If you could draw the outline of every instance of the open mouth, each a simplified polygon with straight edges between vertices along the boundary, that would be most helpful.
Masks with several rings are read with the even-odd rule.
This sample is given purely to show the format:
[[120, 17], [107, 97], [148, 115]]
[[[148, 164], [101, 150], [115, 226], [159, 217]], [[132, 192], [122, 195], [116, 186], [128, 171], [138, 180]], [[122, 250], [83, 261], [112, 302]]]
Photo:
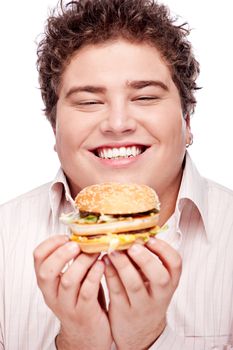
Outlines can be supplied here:
[[132, 157], [136, 157], [141, 154], [144, 153], [148, 146], [136, 145], [132, 145], [134, 146], [114, 147], [103, 147], [97, 148], [92, 151], [96, 156], [102, 159], [123, 159]]

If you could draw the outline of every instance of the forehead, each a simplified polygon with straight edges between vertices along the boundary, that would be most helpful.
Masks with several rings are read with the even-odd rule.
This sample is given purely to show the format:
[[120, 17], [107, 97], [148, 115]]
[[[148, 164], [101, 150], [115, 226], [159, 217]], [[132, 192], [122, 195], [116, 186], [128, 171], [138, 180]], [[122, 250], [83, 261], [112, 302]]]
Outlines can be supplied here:
[[112, 84], [122, 84], [132, 80], [150, 80], [154, 79], [163, 81], [167, 86], [172, 79], [169, 68], [156, 47], [145, 43], [133, 43], [123, 40], [119, 40], [112, 42], [107, 42], [103, 44], [85, 46], [76, 51], [63, 73], [61, 81], [62, 89], [68, 90], [73, 83], [89, 84], [100, 83], [105, 85]]

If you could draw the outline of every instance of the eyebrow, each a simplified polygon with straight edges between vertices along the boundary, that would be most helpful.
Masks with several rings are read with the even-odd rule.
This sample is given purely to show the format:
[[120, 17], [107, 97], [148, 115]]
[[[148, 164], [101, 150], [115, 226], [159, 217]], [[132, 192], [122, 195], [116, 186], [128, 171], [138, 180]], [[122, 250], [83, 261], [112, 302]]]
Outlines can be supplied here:
[[[161, 88], [165, 91], [169, 91], [168, 86], [161, 81], [159, 80], [136, 80], [134, 81], [128, 81], [126, 82], [126, 86], [137, 90], [150, 86], [160, 87]], [[76, 93], [82, 92], [97, 93], [105, 93], [107, 89], [106, 88], [101, 86], [86, 85], [84, 86], [75, 86], [69, 89], [65, 96], [66, 100], [67, 99], [72, 95]]]
[[169, 90], [167, 85], [161, 81], [159, 80], [138, 80], [134, 81], [129, 81], [128, 80], [127, 85], [135, 89], [140, 89], [144, 88], [148, 86], [152, 86], [159, 87], [166, 91], [168, 91]]
[[65, 96], [66, 100], [67, 99], [72, 95], [79, 92], [99, 93], [103, 93], [106, 92], [106, 88], [105, 87], [97, 86], [87, 85], [85, 86], [75, 86], [68, 90], [68, 91]]

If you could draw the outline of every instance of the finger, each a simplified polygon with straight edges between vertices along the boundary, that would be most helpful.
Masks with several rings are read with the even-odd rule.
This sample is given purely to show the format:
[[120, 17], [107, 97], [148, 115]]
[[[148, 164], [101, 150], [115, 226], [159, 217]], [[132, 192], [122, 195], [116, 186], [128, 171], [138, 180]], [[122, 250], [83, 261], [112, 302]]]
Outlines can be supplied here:
[[41, 289], [44, 296], [47, 302], [52, 303], [57, 297], [58, 290], [58, 286], [60, 281], [60, 276], [61, 271], [65, 265], [79, 254], [80, 250], [79, 245], [75, 242], [68, 242], [57, 249], [45, 260], [41, 263], [40, 267], [37, 272], [37, 278], [38, 284]]
[[169, 286], [171, 282], [171, 278], [165, 266], [161, 262], [156, 255], [149, 250], [144, 246], [137, 244], [135, 244], [127, 250], [130, 257], [139, 268], [142, 272], [148, 282], [146, 282], [144, 277], [144, 282], [150, 294], [154, 296], [163, 293], [162, 289]]
[[104, 264], [101, 260], [97, 260], [91, 268], [88, 273], [81, 286], [78, 298], [77, 309], [78, 307], [79, 312], [84, 313], [86, 313], [93, 312], [93, 308], [98, 304], [99, 306], [99, 303], [97, 302], [100, 285], [101, 279], [103, 275], [104, 271]]
[[148, 241], [147, 246], [152, 252], [156, 254], [169, 273], [171, 277], [173, 286], [175, 287], [178, 285], [182, 269], [182, 261], [181, 257], [177, 251], [167, 243], [165, 241], [158, 239], [152, 238]]
[[109, 257], [117, 272], [120, 278], [128, 296], [131, 305], [140, 303], [144, 303], [148, 297], [148, 293], [145, 285], [140, 274], [131, 262], [129, 258], [124, 252], [115, 251], [109, 255]]
[[129, 305], [129, 300], [124, 287], [115, 268], [114, 267], [111, 262], [107, 255], [106, 254], [103, 258], [105, 265], [105, 275], [107, 286], [109, 291], [109, 295], [111, 302], [119, 306], [123, 304], [124, 305]]
[[64, 235], [55, 235], [57, 236], [53, 236], [46, 240], [41, 243], [33, 252], [35, 269], [38, 270], [39, 267], [42, 262], [59, 247], [63, 245], [69, 241], [69, 240], [68, 236]]
[[61, 275], [58, 291], [58, 297], [63, 306], [68, 310], [72, 309], [76, 306], [79, 292], [81, 284], [87, 273], [98, 257], [98, 254], [80, 254], [73, 262], [62, 276]]

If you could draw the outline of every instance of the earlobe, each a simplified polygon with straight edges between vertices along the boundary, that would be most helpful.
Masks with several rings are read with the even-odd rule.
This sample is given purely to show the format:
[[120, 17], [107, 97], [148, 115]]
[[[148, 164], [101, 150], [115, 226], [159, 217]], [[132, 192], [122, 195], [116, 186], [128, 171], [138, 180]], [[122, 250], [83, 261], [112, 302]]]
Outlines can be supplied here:
[[186, 148], [187, 148], [193, 144], [193, 133], [192, 135], [191, 131], [186, 139]]

